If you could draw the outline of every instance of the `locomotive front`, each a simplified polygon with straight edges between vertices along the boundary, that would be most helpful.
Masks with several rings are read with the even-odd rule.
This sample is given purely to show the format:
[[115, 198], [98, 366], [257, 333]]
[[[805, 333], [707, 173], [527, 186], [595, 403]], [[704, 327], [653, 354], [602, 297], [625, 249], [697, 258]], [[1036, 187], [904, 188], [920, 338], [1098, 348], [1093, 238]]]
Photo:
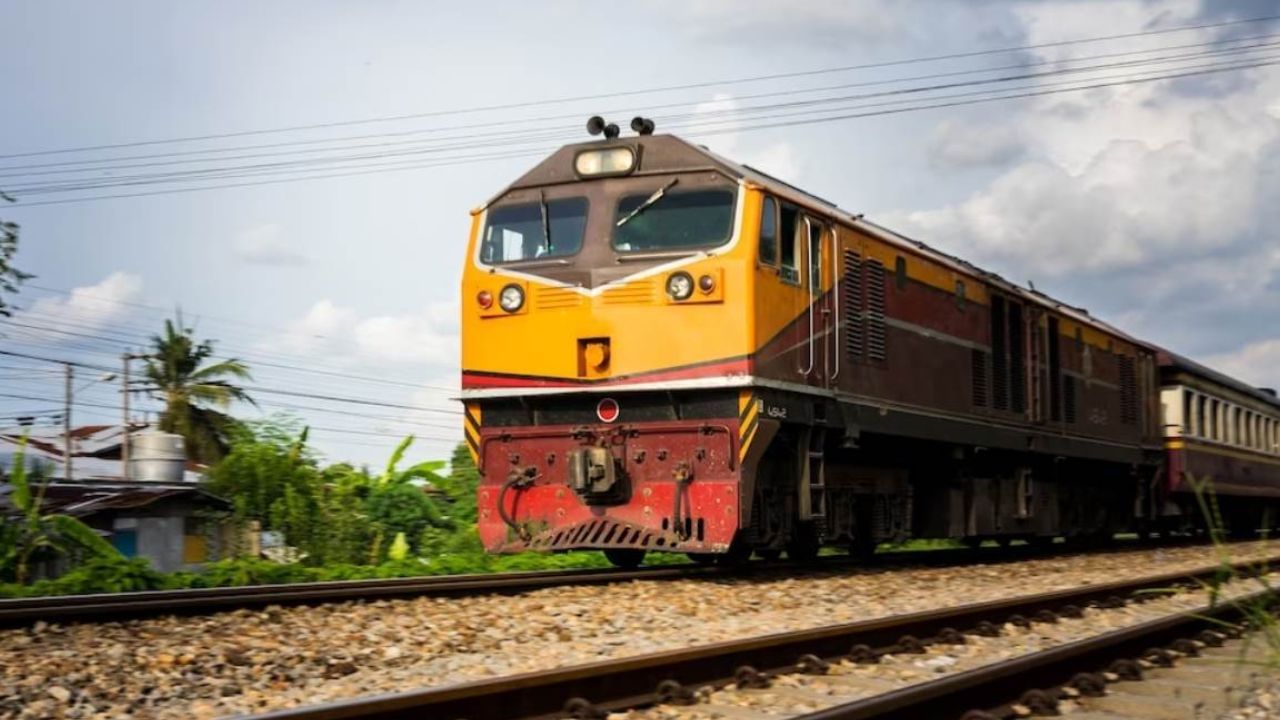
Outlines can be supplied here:
[[480, 537], [489, 552], [601, 548], [615, 564], [637, 564], [648, 550], [712, 553], [727, 552], [741, 521], [739, 488], [748, 473], [757, 409], [749, 392], [753, 247], [740, 239], [755, 236], [760, 199], [747, 185], [709, 161], [707, 153], [671, 136], [640, 135], [562, 147], [474, 213], [462, 286], [462, 378], [466, 439], [482, 477], [478, 495]]

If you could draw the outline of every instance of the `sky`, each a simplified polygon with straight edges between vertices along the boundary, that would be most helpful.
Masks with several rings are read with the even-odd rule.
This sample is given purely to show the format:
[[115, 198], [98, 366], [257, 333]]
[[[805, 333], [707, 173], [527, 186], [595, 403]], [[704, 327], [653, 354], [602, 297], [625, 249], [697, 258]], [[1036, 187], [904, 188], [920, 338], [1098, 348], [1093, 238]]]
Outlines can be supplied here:
[[[597, 112], [624, 126], [635, 113], [879, 222], [1091, 312], [1133, 334], [1261, 386], [1280, 386], [1280, 202], [1280, 69], [1272, 64], [1280, 22], [1235, 22], [1279, 13], [1273, 1], [861, 1], [671, 0], [627, 5], [593, 2], [215, 2], [0, 0], [6, 31], [0, 60], [0, 189], [18, 198], [0, 216], [22, 224], [18, 266], [36, 276], [15, 300], [22, 310], [0, 325], [0, 349], [112, 368], [178, 312], [224, 356], [243, 358], [253, 372], [259, 408], [236, 408], [246, 416], [290, 412], [313, 428], [312, 441], [330, 459], [377, 465], [405, 433], [418, 436], [410, 459], [445, 457], [461, 436], [457, 405], [458, 287], [471, 211], [560, 144], [585, 140], [584, 119]], [[61, 368], [47, 362], [0, 356], [0, 423], [24, 412], [51, 419], [63, 401]], [[74, 380], [77, 424], [119, 420], [120, 381], [82, 367]], [[930, 98], [996, 92], [1011, 75], [1026, 97], [968, 104]], [[341, 150], [351, 158], [274, 170], [266, 164], [331, 158]], [[1196, 75], [1186, 70], [1230, 62], [1253, 66]], [[194, 169], [222, 176], [154, 176]], [[134, 406], [153, 413], [159, 406], [140, 397]]]

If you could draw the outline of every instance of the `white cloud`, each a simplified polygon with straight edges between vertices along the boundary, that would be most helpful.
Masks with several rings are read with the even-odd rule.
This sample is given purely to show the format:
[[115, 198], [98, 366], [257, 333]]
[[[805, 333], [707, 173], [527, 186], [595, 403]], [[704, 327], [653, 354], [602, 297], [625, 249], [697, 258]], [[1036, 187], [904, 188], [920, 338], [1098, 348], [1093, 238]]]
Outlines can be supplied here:
[[278, 224], [271, 223], [253, 227], [241, 233], [235, 238], [234, 245], [236, 257], [245, 263], [276, 266], [300, 266], [308, 263], [308, 258], [290, 245], [284, 237]]
[[1206, 364], [1227, 374], [1260, 387], [1280, 388], [1280, 337], [1249, 343], [1235, 352], [1219, 354], [1205, 358]]
[[[113, 325], [120, 323], [134, 311], [128, 304], [139, 302], [142, 294], [142, 280], [138, 275], [116, 271], [97, 284], [73, 288], [67, 296], [40, 298], [18, 316], [26, 315], [38, 324], [51, 330], [70, 328], [79, 333], [89, 333], [111, 329]], [[33, 329], [26, 333], [61, 342], [69, 339], [65, 334]]]
[[1004, 166], [1025, 154], [1025, 143], [1018, 133], [996, 123], [978, 125], [947, 120], [939, 124], [930, 135], [926, 150], [930, 164], [941, 169], [961, 169], [990, 166]]
[[338, 306], [327, 299], [314, 304], [303, 318], [294, 323], [282, 338], [272, 341], [272, 346], [299, 355], [322, 353], [331, 360], [352, 366], [376, 366], [388, 364], [407, 364], [456, 367], [458, 360], [457, 305], [453, 302], [432, 303], [417, 314], [375, 316], [363, 317], [352, 309]]
[[793, 183], [798, 182], [801, 171], [795, 150], [791, 143], [785, 141], [761, 143], [739, 131], [743, 124], [736, 112], [743, 106], [730, 94], [718, 93], [712, 100], [695, 105], [694, 114], [707, 119], [701, 122], [711, 123], [707, 128], [715, 133], [707, 136], [705, 142], [712, 151], [740, 163], [747, 164], [765, 172]]
[[696, 0], [681, 6], [692, 16], [686, 27], [698, 35], [719, 40], [739, 42], [745, 39], [777, 45], [782, 43], [812, 46], [815, 42], [836, 40], [843, 42], [881, 43], [900, 36], [903, 31], [902, 14], [891, 11], [891, 4], [882, 0], [862, 0], [852, 3], [845, 0], [811, 0], [781, 3], [773, 0]]

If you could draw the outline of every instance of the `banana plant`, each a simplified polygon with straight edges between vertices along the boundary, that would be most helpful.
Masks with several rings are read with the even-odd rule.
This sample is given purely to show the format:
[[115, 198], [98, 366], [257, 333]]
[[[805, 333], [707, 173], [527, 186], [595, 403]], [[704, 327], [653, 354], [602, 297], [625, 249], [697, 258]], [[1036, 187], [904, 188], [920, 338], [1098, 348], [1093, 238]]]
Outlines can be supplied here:
[[29, 579], [32, 557], [39, 551], [45, 549], [64, 554], [78, 550], [92, 556], [121, 558], [118, 551], [84, 523], [69, 515], [43, 512], [44, 497], [49, 481], [42, 482], [33, 494], [24, 453], [27, 440], [25, 436], [20, 440], [9, 471], [8, 483], [10, 487], [9, 499], [17, 514], [13, 517], [0, 518], [0, 541], [0, 573], [11, 574], [19, 585], [26, 584]]

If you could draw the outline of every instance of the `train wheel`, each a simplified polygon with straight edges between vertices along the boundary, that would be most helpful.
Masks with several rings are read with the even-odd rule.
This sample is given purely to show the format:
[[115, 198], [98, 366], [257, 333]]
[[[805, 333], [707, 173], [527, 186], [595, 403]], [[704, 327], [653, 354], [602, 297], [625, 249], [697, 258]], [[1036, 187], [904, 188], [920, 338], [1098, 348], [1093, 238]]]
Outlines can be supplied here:
[[639, 566], [642, 562], [647, 552], [641, 549], [621, 548], [610, 548], [602, 551], [608, 561], [616, 567], [624, 569], [633, 569]]
[[740, 567], [746, 564], [750, 558], [752, 550], [748, 544], [741, 538], [741, 530], [739, 534], [734, 538], [726, 552], [717, 556], [717, 563], [724, 566], [732, 568]]
[[877, 547], [877, 543], [871, 538], [864, 535], [859, 535], [849, 544], [849, 552], [852, 558], [862, 561], [869, 561], [873, 556]]
[[816, 530], [811, 523], [800, 523], [795, 529], [786, 547], [787, 556], [792, 560], [799, 562], [807, 562], [816, 558], [820, 549], [820, 542]]
[[690, 552], [685, 554], [693, 563], [700, 565], [710, 565], [715, 563], [717, 559], [717, 555], [712, 553], [700, 553]]

